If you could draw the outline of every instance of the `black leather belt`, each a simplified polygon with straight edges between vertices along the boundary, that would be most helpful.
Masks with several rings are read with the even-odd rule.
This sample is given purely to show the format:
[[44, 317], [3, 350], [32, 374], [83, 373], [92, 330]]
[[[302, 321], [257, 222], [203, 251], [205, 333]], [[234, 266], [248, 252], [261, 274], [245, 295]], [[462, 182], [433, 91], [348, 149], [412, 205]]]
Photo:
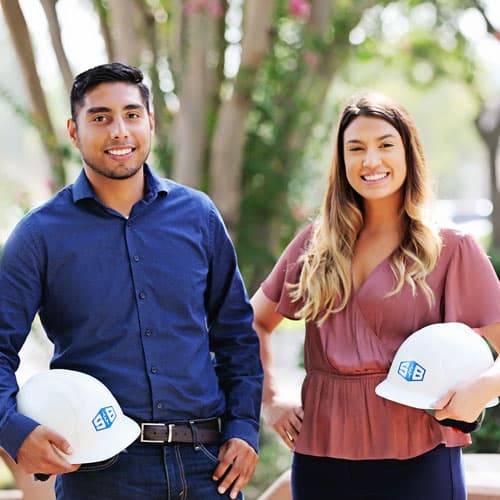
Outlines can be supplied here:
[[221, 437], [221, 419], [219, 418], [204, 420], [193, 420], [180, 422], [164, 423], [140, 423], [141, 431], [139, 441], [143, 443], [158, 444], [170, 443], [219, 444]]

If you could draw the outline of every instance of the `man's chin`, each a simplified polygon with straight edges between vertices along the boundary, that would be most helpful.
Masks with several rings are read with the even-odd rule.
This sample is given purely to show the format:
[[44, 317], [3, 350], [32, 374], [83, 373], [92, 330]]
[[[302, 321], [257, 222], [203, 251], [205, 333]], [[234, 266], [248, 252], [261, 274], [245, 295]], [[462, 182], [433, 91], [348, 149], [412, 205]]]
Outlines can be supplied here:
[[121, 165], [113, 169], [94, 165], [86, 162], [86, 164], [92, 171], [101, 176], [114, 180], [126, 180], [133, 177], [142, 171], [143, 165], [135, 166], [132, 167], [124, 165]]

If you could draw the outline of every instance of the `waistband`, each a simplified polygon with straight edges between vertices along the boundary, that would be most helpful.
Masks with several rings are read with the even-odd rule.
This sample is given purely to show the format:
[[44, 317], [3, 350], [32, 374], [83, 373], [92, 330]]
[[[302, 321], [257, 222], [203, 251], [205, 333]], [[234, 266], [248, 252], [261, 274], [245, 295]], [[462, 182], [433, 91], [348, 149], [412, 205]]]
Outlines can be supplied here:
[[161, 423], [155, 422], [144, 422], [140, 423], [141, 432], [137, 442], [149, 444], [170, 444], [181, 443], [204, 444], [219, 444], [222, 436], [222, 423], [221, 418], [211, 418], [209, 419], [195, 419], [184, 421], [177, 421]]

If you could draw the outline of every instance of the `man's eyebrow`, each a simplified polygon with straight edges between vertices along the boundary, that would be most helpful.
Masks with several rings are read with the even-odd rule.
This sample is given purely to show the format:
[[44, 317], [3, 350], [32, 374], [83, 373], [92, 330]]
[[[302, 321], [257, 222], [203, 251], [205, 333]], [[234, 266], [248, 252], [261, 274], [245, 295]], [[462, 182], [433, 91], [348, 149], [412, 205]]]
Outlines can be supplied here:
[[[397, 137], [393, 134], [389, 133], [381, 136], [376, 139], [378, 141], [383, 140], [390, 137], [393, 138]], [[351, 143], [362, 143], [363, 141], [356, 139], [352, 139], [345, 142], [348, 144]]]
[[91, 107], [86, 110], [86, 114], [88, 115], [92, 114], [110, 112], [111, 110], [111, 109], [107, 107], [100, 106], [98, 107]]
[[[112, 110], [111, 108], [104, 106], [94, 106], [96, 107], [91, 107], [86, 110], [86, 114], [89, 115], [101, 113], [111, 112]], [[124, 110], [130, 110], [145, 109], [144, 105], [143, 105], [139, 103], [130, 103], [123, 107]]]
[[143, 104], [137, 103], [131, 103], [127, 105], [122, 109], [129, 110], [134, 110], [141, 109], [145, 109], [145, 107]]

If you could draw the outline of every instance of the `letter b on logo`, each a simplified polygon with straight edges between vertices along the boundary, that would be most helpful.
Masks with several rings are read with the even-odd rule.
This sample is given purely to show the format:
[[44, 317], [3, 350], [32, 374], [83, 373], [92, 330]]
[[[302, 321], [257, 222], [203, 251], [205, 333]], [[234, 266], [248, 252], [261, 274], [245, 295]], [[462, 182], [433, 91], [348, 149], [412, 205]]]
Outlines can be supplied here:
[[425, 368], [415, 361], [402, 361], [398, 368], [398, 373], [401, 377], [407, 381], [411, 382], [416, 381], [423, 381], [426, 372]]
[[108, 406], [100, 409], [96, 416], [93, 418], [92, 423], [96, 431], [100, 431], [111, 427], [117, 416], [115, 411], [112, 406]]

